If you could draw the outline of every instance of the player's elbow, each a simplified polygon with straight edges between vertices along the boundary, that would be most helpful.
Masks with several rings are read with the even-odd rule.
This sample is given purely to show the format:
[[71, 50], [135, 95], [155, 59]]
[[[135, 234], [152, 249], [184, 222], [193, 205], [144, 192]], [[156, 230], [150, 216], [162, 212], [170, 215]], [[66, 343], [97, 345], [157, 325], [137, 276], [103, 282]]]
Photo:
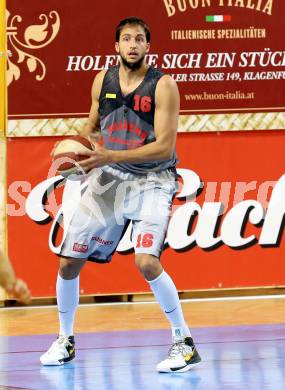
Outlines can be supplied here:
[[169, 150], [171, 151], [167, 151], [167, 153], [165, 153], [164, 159], [167, 160], [172, 158], [173, 154], [173, 150]]
[[162, 160], [167, 160], [172, 158], [174, 152], [174, 148], [169, 146], [166, 146], [162, 147], [161, 151], [160, 156]]
[[84, 127], [82, 131], [80, 132], [80, 136], [85, 137], [89, 136], [92, 132], [93, 130], [93, 126], [89, 123], [91, 122], [87, 122]]
[[159, 155], [161, 160], [167, 160], [172, 158], [174, 153], [175, 148], [176, 138], [168, 134], [169, 135], [165, 135], [162, 137], [157, 137], [156, 141], [157, 147], [157, 155]]

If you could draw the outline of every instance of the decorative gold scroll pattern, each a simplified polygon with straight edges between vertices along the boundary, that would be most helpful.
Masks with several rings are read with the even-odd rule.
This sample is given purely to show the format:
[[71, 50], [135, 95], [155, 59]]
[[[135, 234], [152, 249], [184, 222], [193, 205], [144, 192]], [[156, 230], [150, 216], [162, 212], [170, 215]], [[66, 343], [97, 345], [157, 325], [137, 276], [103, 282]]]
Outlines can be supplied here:
[[30, 73], [36, 72], [35, 78], [39, 81], [43, 80], [46, 74], [46, 67], [43, 61], [34, 54], [34, 52], [50, 44], [58, 34], [60, 26], [60, 19], [59, 14], [55, 11], [51, 11], [48, 15], [44, 14], [39, 15], [39, 19], [42, 23], [28, 26], [23, 30], [21, 23], [23, 18], [19, 15], [12, 16], [8, 10], [6, 11], [7, 31], [7, 43], [8, 47], [7, 68], [7, 85], [9, 86], [12, 82], [20, 79], [22, 68], [19, 64], [25, 63]]
[[[272, 112], [270, 113], [257, 113], [235, 114], [196, 115], [183, 115], [179, 117], [179, 121], [178, 132], [209, 132], [230, 131], [253, 130], [285, 130], [285, 112]], [[8, 127], [7, 136], [11, 137], [24, 136], [59, 136], [79, 134], [83, 129], [87, 119], [85, 118], [59, 118], [55, 119], [31, 119], [9, 120]]]
[[180, 132], [208, 132], [231, 131], [256, 130], [281, 130], [285, 129], [285, 112], [269, 112], [265, 113], [236, 113], [232, 114], [190, 115], [184, 115], [180, 116], [178, 130]]

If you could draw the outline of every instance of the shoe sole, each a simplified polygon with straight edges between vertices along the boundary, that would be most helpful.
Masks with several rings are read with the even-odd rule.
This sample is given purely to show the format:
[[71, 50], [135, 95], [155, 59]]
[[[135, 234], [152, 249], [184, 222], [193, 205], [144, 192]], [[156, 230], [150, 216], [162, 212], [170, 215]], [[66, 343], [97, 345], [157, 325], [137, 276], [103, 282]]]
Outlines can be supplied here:
[[178, 369], [171, 369], [171, 368], [163, 370], [156, 370], [160, 373], [183, 373], [188, 371], [195, 367], [202, 362], [201, 361], [201, 360], [194, 363], [189, 364], [184, 367], [177, 370]]
[[59, 361], [50, 362], [46, 363], [41, 361], [41, 358], [40, 360], [42, 365], [45, 366], [59, 366], [64, 365], [64, 364], [69, 362], [75, 358], [75, 355], [67, 358], [65, 358]]

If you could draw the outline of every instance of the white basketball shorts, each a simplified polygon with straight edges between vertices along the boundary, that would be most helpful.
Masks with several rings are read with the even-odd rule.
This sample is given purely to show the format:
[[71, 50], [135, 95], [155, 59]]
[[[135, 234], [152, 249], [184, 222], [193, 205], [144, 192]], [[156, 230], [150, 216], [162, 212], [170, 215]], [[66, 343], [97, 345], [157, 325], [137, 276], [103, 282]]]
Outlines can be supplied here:
[[67, 257], [87, 259], [97, 262], [109, 262], [119, 243], [129, 223], [132, 222], [132, 242], [136, 253], [144, 253], [153, 255], [159, 258], [163, 247], [171, 211], [172, 201], [177, 188], [175, 171], [171, 169], [156, 173], [152, 172], [145, 175], [138, 175], [118, 170], [109, 166], [93, 169], [89, 179], [89, 183], [73, 216], [62, 247], [60, 255]]

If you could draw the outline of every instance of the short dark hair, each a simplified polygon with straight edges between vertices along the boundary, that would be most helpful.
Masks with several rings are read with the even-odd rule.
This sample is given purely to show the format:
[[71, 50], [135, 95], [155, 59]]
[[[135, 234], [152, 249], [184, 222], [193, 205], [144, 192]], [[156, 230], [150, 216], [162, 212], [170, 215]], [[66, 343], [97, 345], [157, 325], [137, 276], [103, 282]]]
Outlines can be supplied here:
[[122, 20], [121, 20], [116, 28], [115, 35], [116, 42], [119, 42], [121, 32], [123, 28], [127, 25], [137, 25], [141, 26], [144, 30], [145, 31], [146, 39], [149, 44], [151, 36], [151, 35], [149, 27], [144, 20], [134, 16], [126, 18]]

